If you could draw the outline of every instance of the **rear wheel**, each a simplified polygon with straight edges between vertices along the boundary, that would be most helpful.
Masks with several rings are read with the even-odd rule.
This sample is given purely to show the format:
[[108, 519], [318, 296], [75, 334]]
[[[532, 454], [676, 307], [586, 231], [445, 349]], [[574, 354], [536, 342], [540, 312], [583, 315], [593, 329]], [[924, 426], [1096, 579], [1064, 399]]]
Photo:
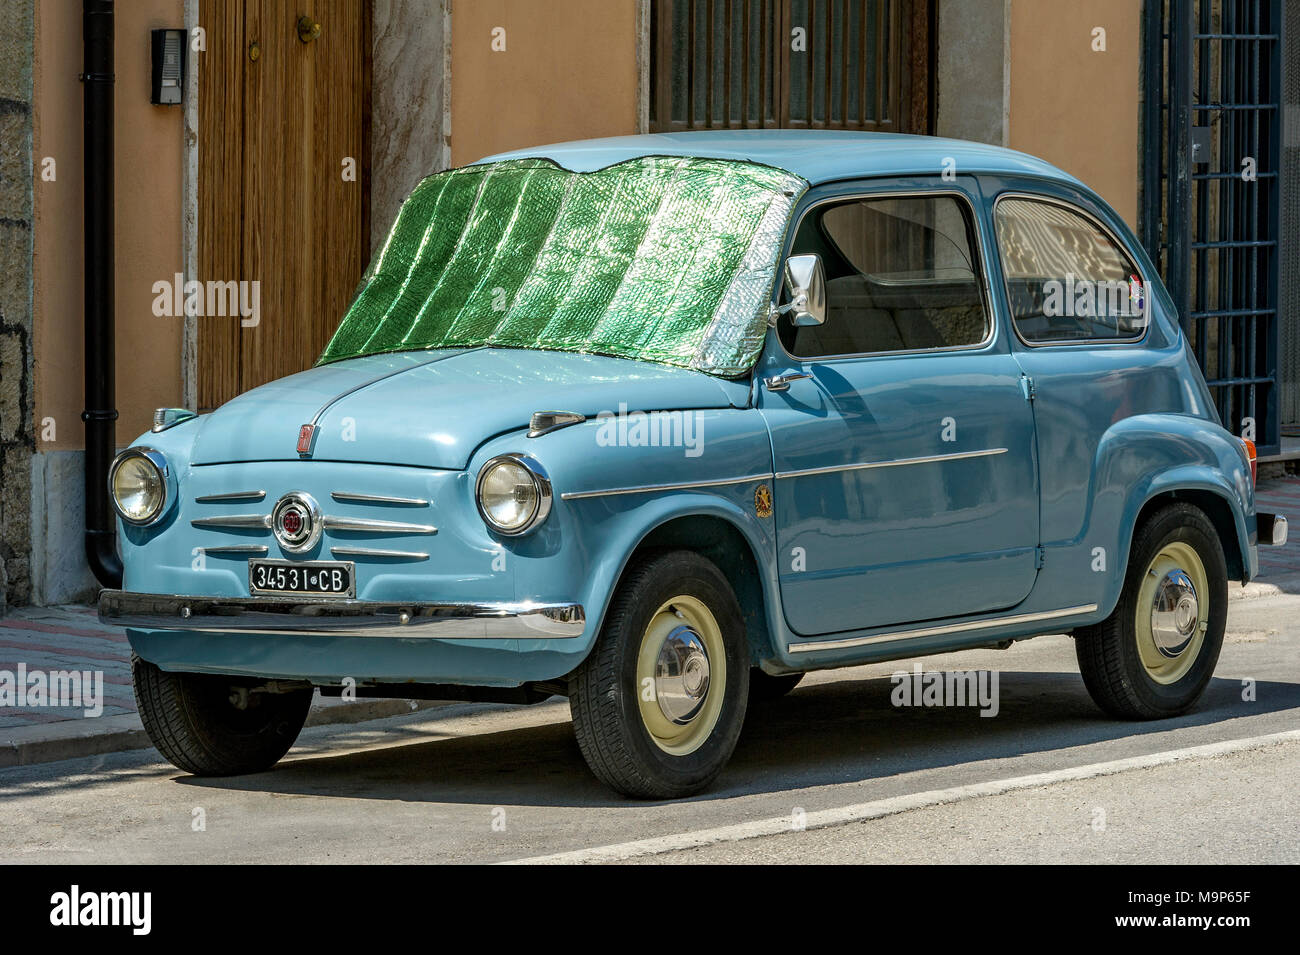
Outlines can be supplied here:
[[1098, 625], [1076, 631], [1076, 655], [1086, 685], [1095, 702], [1110, 715], [1132, 719], [1154, 719], [1182, 714], [1199, 699], [1212, 676], [1222, 646], [1227, 610], [1227, 566], [1216, 530], [1201, 510], [1182, 502], [1160, 509], [1145, 522], [1135, 536], [1121, 598], [1111, 616]]
[[259, 772], [270, 768], [289, 750], [305, 723], [313, 692], [311, 686], [280, 692], [267, 692], [265, 681], [216, 675], [168, 672], [134, 655], [132, 659], [133, 682], [140, 716], [151, 741], [163, 756], [179, 769], [200, 776], [226, 776]]
[[619, 792], [639, 798], [672, 798], [694, 794], [709, 785], [721, 771], [736, 746], [745, 713], [750, 672], [740, 608], [725, 577], [712, 562], [692, 552], [676, 551], [648, 557], [631, 568], [613, 599], [597, 644], [570, 682], [570, 705], [579, 746], [594, 775]]

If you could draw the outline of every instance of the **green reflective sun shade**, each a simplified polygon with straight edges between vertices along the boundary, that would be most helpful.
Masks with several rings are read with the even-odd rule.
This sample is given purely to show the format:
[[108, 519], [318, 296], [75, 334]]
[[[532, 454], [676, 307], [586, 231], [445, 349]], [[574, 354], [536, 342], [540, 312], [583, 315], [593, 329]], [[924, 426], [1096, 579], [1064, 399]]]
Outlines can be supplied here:
[[784, 170], [746, 162], [682, 157], [642, 157], [584, 174], [564, 169], [546, 159], [524, 159], [469, 166], [428, 177], [407, 198], [381, 251], [372, 263], [320, 363], [382, 352], [480, 345], [587, 352], [661, 362], [725, 376], [747, 372], [761, 348], [781, 246], [791, 210], [808, 183]]

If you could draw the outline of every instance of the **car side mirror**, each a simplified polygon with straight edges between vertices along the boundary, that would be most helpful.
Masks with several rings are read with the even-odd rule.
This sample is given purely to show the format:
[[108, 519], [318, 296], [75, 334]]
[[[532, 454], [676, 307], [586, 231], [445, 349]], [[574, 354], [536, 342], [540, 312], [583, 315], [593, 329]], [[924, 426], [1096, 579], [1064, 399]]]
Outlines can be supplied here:
[[777, 309], [775, 315], [789, 314], [793, 325], [801, 327], [824, 324], [826, 316], [826, 282], [821, 258], [815, 254], [798, 254], [786, 258], [784, 275], [785, 287], [790, 297], [790, 303]]

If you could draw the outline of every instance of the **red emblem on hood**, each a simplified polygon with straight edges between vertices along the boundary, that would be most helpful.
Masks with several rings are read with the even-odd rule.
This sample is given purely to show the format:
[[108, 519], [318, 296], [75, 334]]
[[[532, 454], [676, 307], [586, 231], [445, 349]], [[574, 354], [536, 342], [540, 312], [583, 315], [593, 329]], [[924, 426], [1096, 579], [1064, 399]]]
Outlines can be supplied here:
[[297, 452], [301, 455], [305, 456], [310, 455], [314, 436], [316, 430], [316, 426], [312, 424], [304, 424], [300, 428], [297, 444]]

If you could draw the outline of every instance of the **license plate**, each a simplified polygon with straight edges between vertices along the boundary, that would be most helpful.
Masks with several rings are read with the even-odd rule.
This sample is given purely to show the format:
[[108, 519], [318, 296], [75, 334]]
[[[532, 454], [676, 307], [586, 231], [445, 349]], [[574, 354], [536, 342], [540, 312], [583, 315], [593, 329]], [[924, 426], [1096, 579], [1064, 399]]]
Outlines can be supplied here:
[[355, 592], [354, 562], [294, 561], [266, 559], [253, 559], [248, 561], [250, 593], [254, 595], [281, 594], [319, 596], [353, 597]]

